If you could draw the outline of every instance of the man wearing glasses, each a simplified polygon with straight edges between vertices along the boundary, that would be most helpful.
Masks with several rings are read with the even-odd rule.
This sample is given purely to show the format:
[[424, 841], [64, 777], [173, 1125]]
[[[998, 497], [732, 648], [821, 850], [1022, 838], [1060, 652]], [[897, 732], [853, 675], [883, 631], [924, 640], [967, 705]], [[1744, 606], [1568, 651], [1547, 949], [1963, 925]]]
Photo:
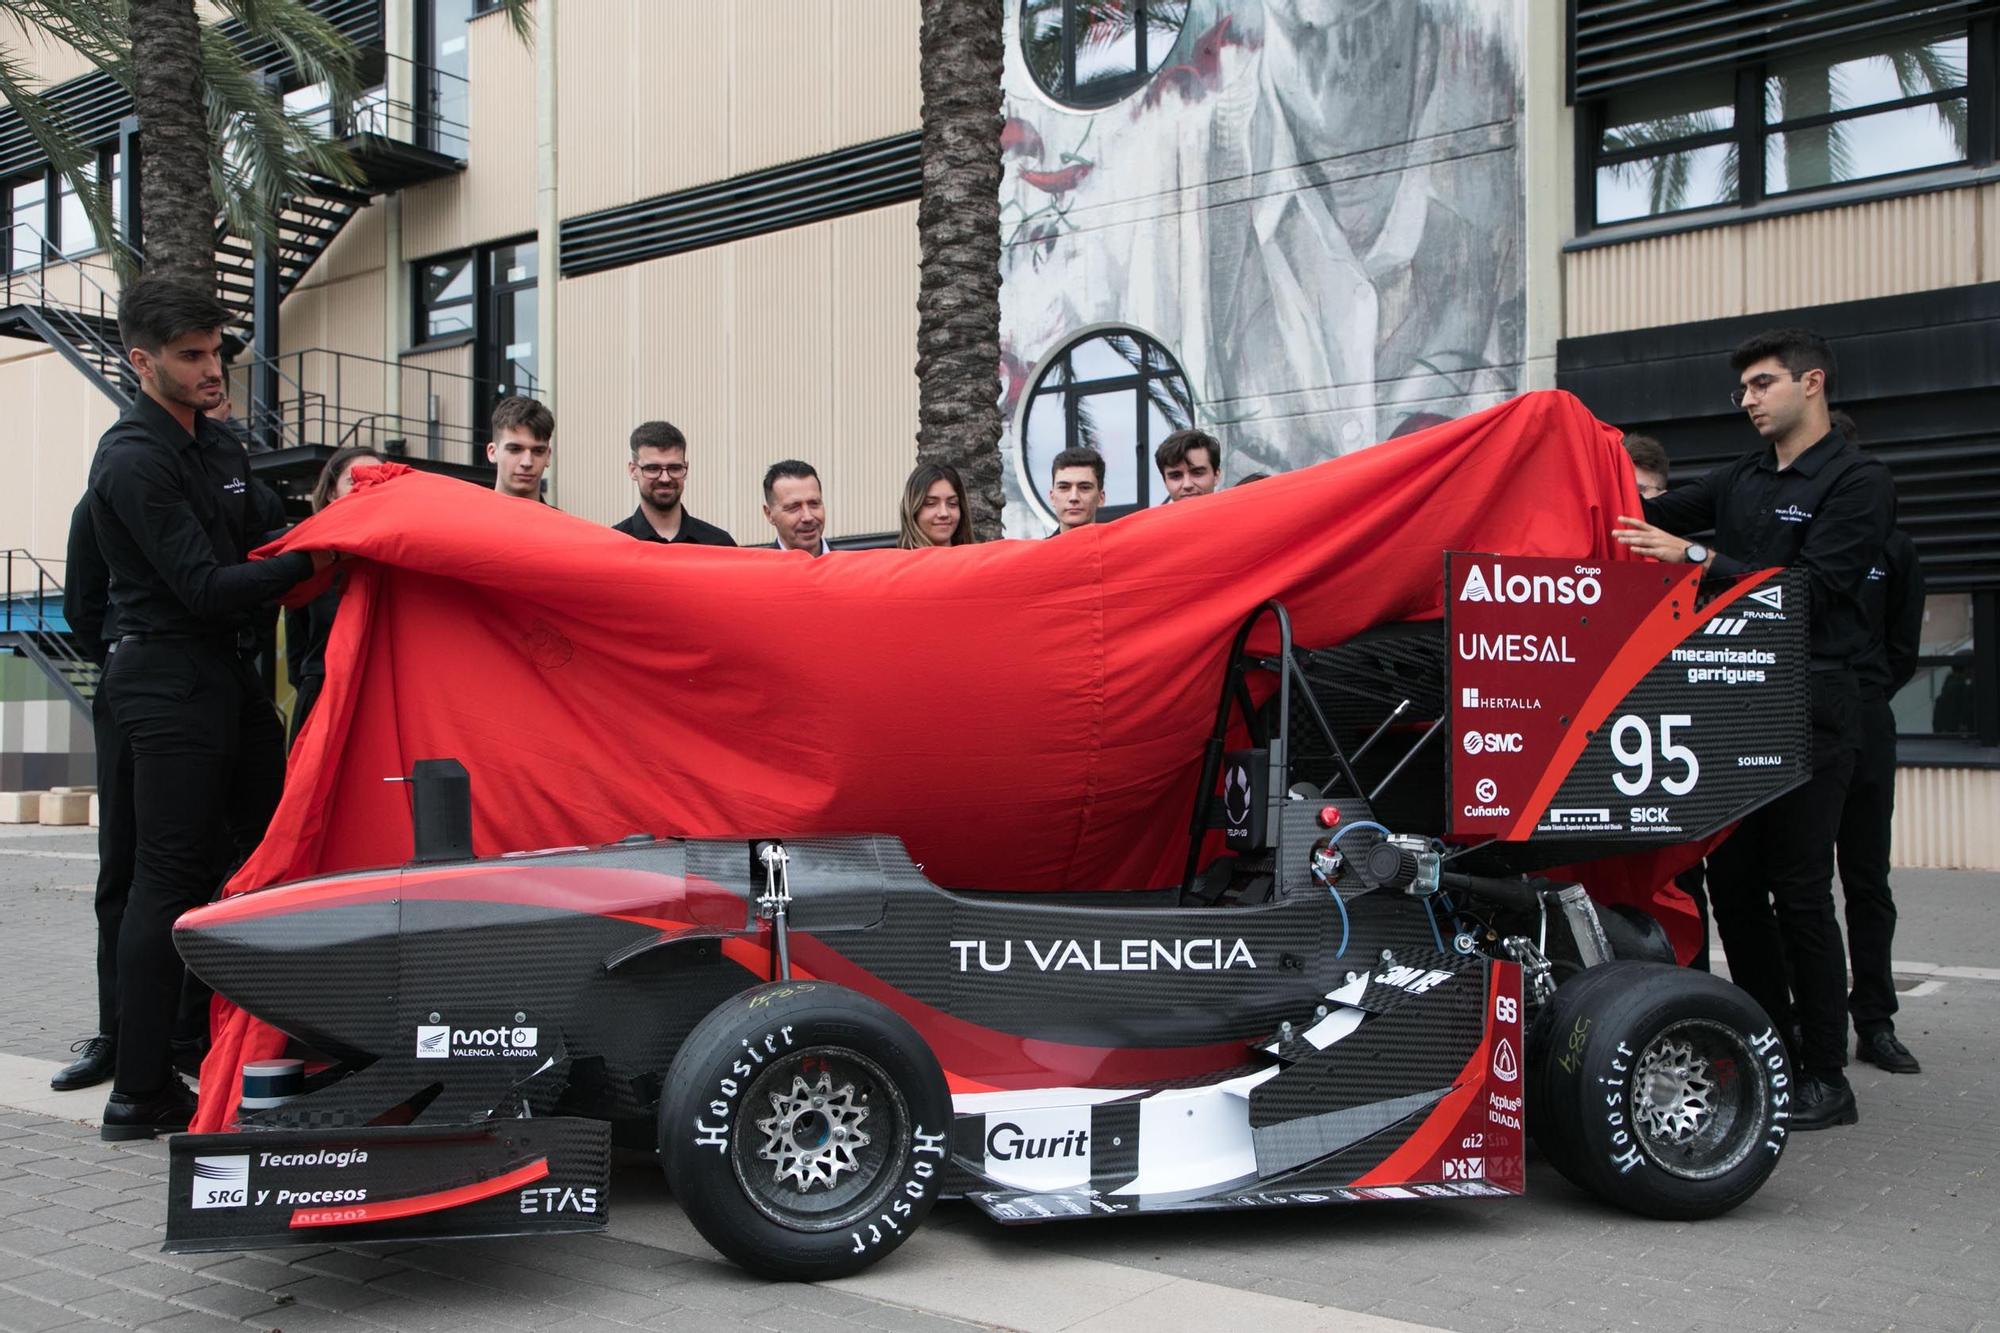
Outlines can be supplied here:
[[612, 527], [639, 540], [664, 543], [736, 547], [730, 534], [685, 512], [683, 501], [687, 472], [685, 435], [675, 426], [664, 421], [643, 422], [631, 432], [628, 473], [638, 489], [639, 504], [632, 515]]
[[[1621, 516], [1617, 536], [1631, 551], [1665, 561], [1697, 563], [1719, 578], [1773, 566], [1800, 567], [1809, 576], [1812, 775], [1804, 785], [1750, 815], [1707, 862], [1713, 909], [1733, 979], [1761, 1003], [1782, 1032], [1791, 1031], [1793, 1055], [1803, 1077], [1794, 1084], [1790, 1128], [1809, 1131], [1858, 1121], [1853, 1092], [1845, 1077], [1847, 1016], [1845, 955], [1831, 891], [1835, 838], [1856, 760], [1854, 741], [1860, 718], [1857, 666], [1872, 644], [1863, 591], [1894, 523], [1895, 494], [1888, 468], [1831, 427], [1827, 402], [1835, 361], [1825, 341], [1806, 330], [1786, 329], [1763, 333], [1741, 344], [1730, 357], [1740, 385], [1730, 396], [1767, 443], [1736, 462], [1644, 502], [1645, 519]], [[1715, 550], [1677, 535], [1712, 531]]]

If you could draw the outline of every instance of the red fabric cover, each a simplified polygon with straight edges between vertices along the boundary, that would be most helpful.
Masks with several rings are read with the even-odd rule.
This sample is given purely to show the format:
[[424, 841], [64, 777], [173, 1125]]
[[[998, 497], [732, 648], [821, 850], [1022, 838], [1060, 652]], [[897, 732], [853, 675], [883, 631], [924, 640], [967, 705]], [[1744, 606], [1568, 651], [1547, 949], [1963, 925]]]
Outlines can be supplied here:
[[[407, 787], [383, 783], [424, 757], [459, 757], [472, 774], [477, 852], [609, 841], [635, 831], [698, 837], [893, 832], [936, 883], [1025, 890], [1160, 886], [1178, 882], [1202, 741], [1212, 723], [1229, 639], [1251, 608], [1272, 597], [1288, 605], [1300, 644], [1330, 645], [1374, 624], [1440, 615], [1444, 549], [1619, 560], [1612, 520], [1640, 507], [1621, 437], [1565, 392], [1541, 392], [1301, 471], [1046, 540], [829, 555], [647, 544], [562, 512], [393, 464], [356, 470], [356, 490], [260, 553], [333, 548], [354, 559], [328, 651], [326, 685], [299, 743], [270, 833], [228, 887], [229, 893], [338, 869], [403, 862], [411, 853]], [[197, 1129], [217, 1130], [234, 1111], [242, 1060], [275, 1054], [284, 1040], [219, 1001]]]

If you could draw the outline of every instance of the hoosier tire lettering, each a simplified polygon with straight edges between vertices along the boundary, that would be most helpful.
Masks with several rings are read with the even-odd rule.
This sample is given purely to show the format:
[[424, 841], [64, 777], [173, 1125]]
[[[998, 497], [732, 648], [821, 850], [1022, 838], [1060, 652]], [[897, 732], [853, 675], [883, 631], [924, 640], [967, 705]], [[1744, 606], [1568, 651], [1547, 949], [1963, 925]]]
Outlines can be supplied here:
[[892, 1252], [923, 1222], [945, 1180], [952, 1107], [944, 1076], [920, 1034], [889, 1008], [843, 987], [822, 983], [774, 983], [751, 989], [717, 1006], [684, 1040], [665, 1079], [659, 1114], [659, 1153], [671, 1187], [690, 1220], [713, 1247], [752, 1273], [779, 1280], [815, 1281], [857, 1273]]
[[[738, 1058], [731, 1062], [728, 1073], [719, 1078], [715, 1086], [718, 1095], [706, 1105], [705, 1112], [721, 1123], [711, 1126], [698, 1117], [694, 1121], [696, 1147], [713, 1147], [726, 1154], [728, 1150], [730, 1123], [739, 1093], [766, 1059], [793, 1045], [792, 1026], [786, 1025], [756, 1038], [746, 1037], [740, 1039], [740, 1044], [750, 1059]], [[800, 993], [788, 989], [786, 995]], [[759, 996], [766, 1004], [769, 998]]]
[[1775, 1167], [1787, 1137], [1791, 1080], [1787, 1056], [1767, 1016], [1745, 992], [1713, 976], [1658, 963], [1621, 961], [1588, 968], [1560, 987], [1538, 1024], [1538, 1049], [1531, 1058], [1530, 1121], [1549, 1160], [1571, 1181], [1611, 1203], [1649, 1216], [1685, 1220], [1718, 1215], [1752, 1196]]

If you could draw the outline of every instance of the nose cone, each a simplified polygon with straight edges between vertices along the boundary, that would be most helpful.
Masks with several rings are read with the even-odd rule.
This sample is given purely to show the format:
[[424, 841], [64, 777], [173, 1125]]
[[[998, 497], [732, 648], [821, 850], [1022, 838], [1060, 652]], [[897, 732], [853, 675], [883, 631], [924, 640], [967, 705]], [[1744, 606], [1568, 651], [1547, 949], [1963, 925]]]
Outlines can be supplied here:
[[398, 969], [399, 873], [391, 870], [302, 882], [231, 897], [184, 914], [175, 925], [175, 944], [189, 967], [215, 990], [250, 1013], [328, 1054], [358, 1058], [390, 1051], [396, 1027], [392, 1007], [383, 1002], [396, 993]]

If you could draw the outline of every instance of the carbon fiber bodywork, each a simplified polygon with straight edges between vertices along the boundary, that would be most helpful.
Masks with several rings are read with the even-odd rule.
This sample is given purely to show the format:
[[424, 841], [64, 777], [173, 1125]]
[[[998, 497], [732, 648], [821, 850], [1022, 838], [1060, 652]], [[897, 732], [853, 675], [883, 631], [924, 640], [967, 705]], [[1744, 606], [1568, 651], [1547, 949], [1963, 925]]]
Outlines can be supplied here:
[[[956, 894], [928, 883], [894, 838], [859, 837], [789, 841], [789, 945], [795, 974], [840, 983], [884, 1003], [913, 1023], [938, 1057], [961, 1104], [953, 1189], [1008, 1217], [1012, 1199], [1091, 1191], [1121, 1207], [1256, 1206], [1224, 1198], [1277, 1178], [1345, 1188], [1382, 1165], [1458, 1084], [1485, 1078], [1469, 1053], [1490, 1042], [1483, 997], [1495, 986], [1519, 989], [1518, 969], [1471, 954], [1439, 954], [1427, 906], [1399, 891], [1288, 885], [1263, 901], [1226, 906], [1086, 906], [1023, 895]], [[639, 1121], [655, 1112], [665, 1071], [686, 1034], [723, 999], [771, 977], [771, 926], [758, 918], [752, 841], [653, 842], [338, 876], [242, 895], [187, 915], [175, 935], [190, 966], [231, 1000], [292, 1036], [312, 1067], [304, 1094], [275, 1109], [240, 1113], [241, 1133], [321, 1146], [397, 1126], [441, 1134], [547, 1116]], [[1010, 1168], [1007, 1145], [986, 1146], [995, 1106], [1056, 1126], [1081, 1175]], [[199, 1227], [173, 1226], [173, 1245], [273, 1243], [269, 1227], [245, 1212], [239, 1232], [205, 1211]], [[226, 1157], [214, 1136], [194, 1136], [181, 1154]], [[1199, 1151], [1191, 1125], [1207, 1125], [1227, 1151]], [[1439, 1172], [1429, 1159], [1394, 1185]]]

